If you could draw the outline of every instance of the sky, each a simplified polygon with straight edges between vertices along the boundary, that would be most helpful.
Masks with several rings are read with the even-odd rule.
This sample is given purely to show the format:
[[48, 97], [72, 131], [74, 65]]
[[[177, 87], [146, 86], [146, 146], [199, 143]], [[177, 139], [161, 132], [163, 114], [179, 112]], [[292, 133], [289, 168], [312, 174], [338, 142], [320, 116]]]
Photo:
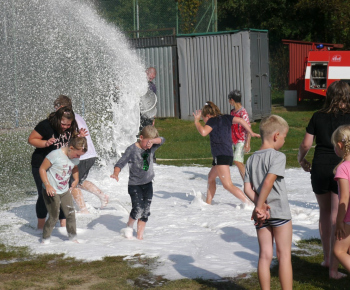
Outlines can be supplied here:
[[[136, 253], [143, 257], [158, 258], [157, 263], [152, 272], [171, 280], [186, 278], [221, 279], [227, 277], [234, 277], [240, 274], [256, 271], [259, 251], [255, 228], [250, 218], [252, 209], [243, 208], [240, 201], [223, 188], [217, 178], [217, 191], [211, 206], [202, 201], [206, 194], [208, 168], [196, 166], [186, 167], [155, 165], [154, 193], [149, 220], [147, 224], [143, 240], [127, 239], [120, 233], [126, 225], [131, 207], [131, 202], [127, 191], [128, 175], [128, 167], [124, 168], [120, 174], [119, 182], [110, 178], [114, 167], [93, 167], [87, 179], [93, 182], [110, 197], [107, 207], [100, 209], [100, 200], [90, 193], [84, 192], [84, 197], [91, 214], [76, 214], [78, 239], [79, 244], [69, 241], [65, 227], [61, 228], [58, 223], [53, 231], [50, 244], [41, 244], [41, 234], [36, 231], [37, 220], [35, 213], [36, 192], [31, 192], [26, 199], [7, 205], [1, 209], [0, 231], [0, 240], [14, 246], [27, 246], [35, 253], [63, 253], [67, 256], [88, 261], [99, 260], [106, 256], [125, 256], [125, 259], [131, 259]], [[319, 208], [311, 187], [310, 175], [301, 169], [286, 169], [285, 176], [293, 224], [293, 249], [300, 239], [319, 237], [318, 226]], [[242, 189], [242, 181], [236, 167], [231, 167], [231, 177], [234, 184]], [[134, 238], [136, 233], [134, 228]]]

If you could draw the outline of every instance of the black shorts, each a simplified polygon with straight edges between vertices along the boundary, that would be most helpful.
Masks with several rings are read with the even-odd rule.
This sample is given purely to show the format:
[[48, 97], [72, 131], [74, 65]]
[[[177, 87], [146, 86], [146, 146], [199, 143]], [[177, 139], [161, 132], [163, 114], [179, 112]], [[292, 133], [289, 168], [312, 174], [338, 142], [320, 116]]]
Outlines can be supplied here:
[[326, 193], [331, 191], [337, 194], [338, 192], [338, 187], [337, 183], [334, 179], [334, 176], [333, 171], [336, 166], [337, 165], [319, 164], [314, 164], [312, 165], [311, 174], [311, 182], [314, 194], [326, 194]]
[[212, 164], [213, 166], [218, 165], [227, 165], [232, 166], [233, 162], [233, 156], [219, 155], [220, 156], [216, 156], [213, 160]]
[[[78, 184], [81, 185], [86, 179], [89, 173], [89, 171], [94, 164], [96, 159], [98, 159], [95, 157], [93, 157], [88, 159], [82, 160], [80, 161], [77, 167], [78, 167], [79, 175], [79, 180]], [[70, 180], [70, 186], [74, 180], [72, 175], [71, 177]]]

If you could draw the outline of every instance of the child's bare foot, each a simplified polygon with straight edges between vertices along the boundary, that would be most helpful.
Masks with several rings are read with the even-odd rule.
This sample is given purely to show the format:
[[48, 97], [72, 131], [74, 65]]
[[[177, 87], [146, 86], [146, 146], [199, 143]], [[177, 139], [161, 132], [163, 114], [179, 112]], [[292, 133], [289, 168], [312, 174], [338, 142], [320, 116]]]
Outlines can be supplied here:
[[101, 208], [105, 207], [107, 205], [109, 201], [109, 196], [105, 194], [103, 198], [101, 198]]
[[50, 244], [50, 238], [46, 238], [48, 239], [42, 239], [42, 242], [40, 243], [45, 244]]
[[333, 279], [338, 279], [336, 280], [341, 279], [347, 277], [347, 275], [343, 273], [337, 271], [337, 272], [334, 273], [330, 272], [329, 275], [330, 273], [330, 278]]
[[125, 227], [127, 228], [123, 228], [121, 231], [121, 233], [125, 238], [129, 239], [132, 239], [133, 237], [133, 228], [129, 227]]
[[84, 214], [89, 214], [90, 213], [86, 207], [84, 208], [79, 210], [77, 213]]
[[323, 267], [329, 267], [329, 263], [328, 263], [325, 261], [323, 261], [320, 265]]

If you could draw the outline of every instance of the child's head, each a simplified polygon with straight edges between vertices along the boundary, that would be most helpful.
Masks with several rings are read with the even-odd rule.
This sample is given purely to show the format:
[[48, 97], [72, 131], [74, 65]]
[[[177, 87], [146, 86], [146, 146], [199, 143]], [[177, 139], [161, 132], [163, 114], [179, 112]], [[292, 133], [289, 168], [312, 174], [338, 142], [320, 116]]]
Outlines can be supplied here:
[[77, 158], [86, 153], [88, 149], [87, 140], [85, 137], [75, 137], [71, 138], [68, 144], [69, 152], [68, 151], [68, 156], [70, 159]]
[[350, 90], [349, 86], [346, 82], [340, 81], [334, 81], [328, 88], [326, 94], [326, 98], [325, 103], [322, 110], [321, 111], [323, 112], [336, 114], [340, 112], [345, 113], [349, 113], [350, 111]]
[[338, 156], [343, 158], [350, 154], [350, 125], [342, 125], [337, 128], [333, 133], [331, 139], [331, 141], [335, 149], [335, 152]]
[[207, 117], [207, 115], [211, 115], [209, 116], [214, 117], [221, 115], [222, 115], [219, 108], [212, 102], [211, 101], [207, 101], [201, 112], [202, 117]]
[[64, 95], [60, 95], [54, 102], [54, 106], [55, 110], [56, 111], [62, 107], [68, 107], [72, 109], [72, 103], [70, 98]]
[[231, 100], [232, 100], [237, 103], [241, 103], [241, 100], [242, 96], [240, 91], [238, 90], [234, 90], [230, 92], [228, 96], [228, 99]]
[[77, 125], [75, 119], [75, 115], [72, 109], [68, 107], [62, 107], [55, 112], [51, 113], [48, 119], [51, 125], [58, 133], [62, 133], [66, 131], [73, 133], [77, 130]]
[[141, 148], [145, 150], [146, 148], [147, 150], [147, 144], [150, 139], [154, 139], [160, 136], [157, 130], [154, 126], [150, 125], [147, 126], [145, 126], [141, 131], [139, 135], [139, 139], [138, 141], [140, 145]]
[[281, 133], [285, 133], [288, 131], [289, 127], [288, 123], [281, 117], [277, 115], [271, 115], [267, 117], [266, 117], [261, 120], [259, 130], [260, 128], [260, 133], [262, 141], [266, 140], [270, 138], [277, 132]]

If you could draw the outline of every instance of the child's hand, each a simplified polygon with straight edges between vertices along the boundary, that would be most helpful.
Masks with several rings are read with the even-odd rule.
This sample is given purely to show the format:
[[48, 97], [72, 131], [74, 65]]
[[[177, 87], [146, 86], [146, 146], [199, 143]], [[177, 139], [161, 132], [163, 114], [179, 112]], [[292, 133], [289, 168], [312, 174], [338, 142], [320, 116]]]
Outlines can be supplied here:
[[48, 147], [55, 143], [56, 139], [57, 138], [50, 138], [50, 139], [46, 141], [45, 146], [46, 147]]
[[112, 174], [110, 177], [117, 180], [118, 183], [119, 179], [118, 174]]
[[196, 121], [200, 121], [201, 117], [201, 110], [195, 110], [197, 111], [193, 112], [194, 120]]
[[85, 137], [89, 135], [87, 129], [83, 128], [82, 127], [79, 131], [79, 135], [77, 136], [81, 137]]
[[253, 132], [254, 133], [250, 135], [253, 137], [261, 138], [259, 137], [261, 137], [260, 134], [257, 134]]
[[150, 149], [153, 145], [153, 140], [151, 139], [147, 142], [146, 147], [148, 149]]
[[48, 196], [55, 196], [56, 192], [56, 190], [49, 184], [47, 185], [46, 186], [46, 191]]
[[335, 235], [337, 240], [341, 240], [346, 237], [345, 228], [345, 223], [343, 222], [338, 223], [337, 221]]

